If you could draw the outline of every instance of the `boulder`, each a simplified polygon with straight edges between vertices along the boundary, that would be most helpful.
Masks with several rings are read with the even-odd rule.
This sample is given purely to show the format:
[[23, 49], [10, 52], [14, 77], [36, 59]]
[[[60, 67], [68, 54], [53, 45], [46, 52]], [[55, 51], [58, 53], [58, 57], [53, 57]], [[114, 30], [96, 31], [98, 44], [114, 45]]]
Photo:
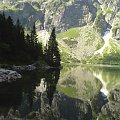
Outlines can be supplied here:
[[0, 82], [4, 82], [5, 81], [10, 82], [22, 77], [20, 74], [15, 71], [4, 69], [1, 68], [0, 71]]

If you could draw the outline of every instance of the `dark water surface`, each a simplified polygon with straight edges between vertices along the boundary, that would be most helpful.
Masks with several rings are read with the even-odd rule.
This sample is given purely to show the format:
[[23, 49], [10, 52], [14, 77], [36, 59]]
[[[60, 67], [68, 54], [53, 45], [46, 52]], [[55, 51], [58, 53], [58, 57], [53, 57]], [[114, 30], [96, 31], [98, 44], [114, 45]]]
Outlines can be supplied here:
[[111, 66], [107, 67], [77, 66], [71, 67], [65, 67], [61, 70], [52, 70], [42, 71], [44, 70], [22, 72], [22, 79], [17, 79], [19, 80], [9, 83], [0, 83], [0, 120], [5, 120], [3, 119], [10, 120], [48, 120], [120, 120], [120, 68]]

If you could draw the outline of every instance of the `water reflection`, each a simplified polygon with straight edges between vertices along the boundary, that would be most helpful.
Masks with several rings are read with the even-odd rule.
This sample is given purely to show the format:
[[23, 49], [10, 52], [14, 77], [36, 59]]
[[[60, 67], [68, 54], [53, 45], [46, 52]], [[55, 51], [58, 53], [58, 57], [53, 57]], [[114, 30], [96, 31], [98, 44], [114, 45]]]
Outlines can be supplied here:
[[104, 81], [102, 77], [102, 73], [100, 71], [99, 73], [93, 72], [93, 74], [96, 78], [100, 80], [102, 84], [102, 87], [100, 91], [106, 96], [108, 96], [108, 92], [109, 93], [107, 89], [107, 82]]
[[47, 73], [45, 76], [46, 76], [45, 81], [47, 88], [46, 86], [47, 97], [49, 100], [49, 104], [51, 105], [52, 104], [53, 96], [56, 90], [56, 86], [58, 82], [60, 73], [60, 70], [59, 69], [55, 70], [51, 71], [53, 70], [47, 70], [46, 74]]
[[[18, 118], [31, 120], [35, 119], [36, 120], [64, 120], [62, 119], [69, 120], [95, 120], [98, 118], [102, 119], [104, 111], [107, 111], [106, 114], [111, 110], [111, 111], [115, 109], [119, 110], [119, 99], [120, 97], [119, 90], [114, 90], [120, 88], [120, 68], [110, 67], [102, 67], [82, 66], [63, 68], [60, 72], [59, 68], [58, 70], [36, 71], [27, 72], [21, 73], [23, 76], [23, 78], [17, 81], [10, 83], [0, 83], [0, 119], [18, 119]], [[108, 93], [107, 96], [103, 90], [106, 89]], [[112, 95], [110, 94], [112, 90]], [[115, 113], [113, 112], [113, 117]]]
[[12, 116], [9, 114], [12, 114], [13, 117], [18, 117], [23, 118], [27, 116], [34, 111], [39, 111], [41, 108], [41, 104], [42, 94], [45, 93], [47, 94], [46, 98], [47, 98], [49, 102], [47, 102], [51, 105], [53, 99], [53, 95], [56, 90], [56, 85], [58, 81], [60, 72], [60, 70], [48, 70], [46, 71], [36, 71], [21, 73], [23, 74], [23, 78], [22, 79], [15, 82], [9, 83], [1, 83], [0, 86], [0, 115], [10, 119], [9, 117]]
[[90, 67], [89, 70], [93, 73], [94, 77], [96, 77], [99, 81], [100, 79], [101, 84], [102, 82], [102, 87], [100, 91], [104, 94], [104, 95], [109, 96], [110, 91], [115, 89], [117, 89], [115, 88], [120, 89], [120, 67], [117, 67], [113, 66], [115, 67], [110, 66], [106, 67], [105, 66], [103, 67]]
[[23, 89], [14, 83], [12, 84], [0, 84], [0, 115], [5, 115], [5, 117], [8, 113], [10, 108], [13, 107], [14, 109], [18, 109], [16, 108], [20, 105], [22, 97], [22, 91], [21, 93], [22, 90]]
[[[97, 116], [101, 113], [101, 109], [109, 102], [110, 105], [111, 103], [111, 101], [110, 96], [111, 96], [110, 92], [115, 90], [116, 89], [120, 89], [120, 68], [118, 67], [106, 66], [100, 67], [102, 66], [88, 66], [82, 65], [84, 66], [79, 66], [75, 68], [74, 67], [66, 71], [66, 74], [64, 70], [63, 70], [64, 72], [58, 83], [57, 88], [60, 91], [73, 98], [81, 99], [81, 100], [85, 101], [89, 101], [90, 106], [91, 104], [92, 112], [92, 119], [97, 119]], [[119, 99], [120, 97], [120, 96], [118, 97]], [[114, 103], [115, 105], [115, 100]], [[110, 109], [109, 107], [108, 110]], [[117, 114], [116, 112], [115, 114]]]
[[95, 116], [93, 116], [96, 120], [96, 116], [98, 116], [98, 115], [101, 111], [102, 107], [108, 103], [108, 100], [106, 96], [101, 92], [99, 92], [99, 93], [95, 95], [93, 99], [91, 101], [92, 110]]
[[100, 91], [101, 86], [101, 82], [96, 79], [93, 75], [93, 74], [88, 68], [79, 66], [74, 68], [72, 68], [65, 73], [64, 69], [62, 74], [62, 72], [61, 71], [61, 76], [57, 86], [57, 89], [62, 92], [71, 97], [86, 100], [84, 101], [93, 99], [96, 94]]

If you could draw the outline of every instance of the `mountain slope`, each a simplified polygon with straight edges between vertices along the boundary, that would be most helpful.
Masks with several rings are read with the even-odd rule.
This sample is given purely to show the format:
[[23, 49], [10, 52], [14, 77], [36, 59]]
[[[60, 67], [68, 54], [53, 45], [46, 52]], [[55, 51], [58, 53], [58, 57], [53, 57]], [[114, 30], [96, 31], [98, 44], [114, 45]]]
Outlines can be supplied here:
[[120, 42], [114, 39], [110, 39], [109, 41], [109, 45], [105, 47], [105, 48], [102, 53], [103, 54], [98, 54], [100, 53], [93, 55], [95, 56], [91, 57], [90, 62], [91, 63], [107, 64], [120, 64]]
[[60, 42], [62, 41], [67, 47], [65, 48], [69, 48], [74, 55], [78, 60], [83, 61], [93, 55], [95, 54], [93, 53], [103, 45], [103, 41], [102, 37], [98, 34], [96, 30], [90, 26], [85, 26], [83, 27], [73, 28], [68, 30], [68, 31], [61, 33], [57, 35], [58, 41]]
[[[6, 16], [7, 16], [11, 15], [14, 20], [15, 23], [18, 18], [19, 18], [21, 22], [25, 27], [25, 29], [29, 31], [35, 21], [36, 24], [38, 35], [43, 34], [38, 31], [45, 29], [47, 32], [51, 32], [51, 28], [55, 25], [57, 33], [57, 37], [61, 51], [63, 61], [70, 61], [70, 58], [75, 59], [75, 61], [80, 60], [81, 62], [94, 63], [117, 64], [119, 59], [118, 60], [119, 54], [119, 42], [115, 40], [120, 40], [120, 24], [119, 26], [120, 18], [120, 1], [118, 0], [83, 0], [22, 0], [24, 1], [18, 0], [0, 0], [0, 9], [1, 13], [4, 9]], [[109, 41], [109, 45], [108, 46], [106, 41], [104, 45], [104, 39], [102, 38], [105, 33], [109, 28], [110, 31], [112, 40]], [[101, 54], [96, 54], [97, 52]], [[44, 39], [45, 43], [47, 42]]]
[[[58, 32], [59, 31], [66, 30], [66, 29], [74, 27], [83, 26], [89, 24], [91, 24], [94, 20], [96, 16], [97, 9], [93, 6], [93, 4], [92, 0], [80, 0], [82, 1], [76, 0], [26, 0], [22, 1], [18, 0], [8, 1], [4, 0], [0, 0], [1, 10], [4, 10], [7, 15], [10, 15], [16, 20], [18, 17], [24, 25], [30, 23], [37, 22], [35, 21], [39, 20], [41, 24], [41, 28], [46, 28], [44, 29], [50, 30], [50, 29], [53, 25], [56, 26]], [[31, 24], [27, 25], [29, 26]]]

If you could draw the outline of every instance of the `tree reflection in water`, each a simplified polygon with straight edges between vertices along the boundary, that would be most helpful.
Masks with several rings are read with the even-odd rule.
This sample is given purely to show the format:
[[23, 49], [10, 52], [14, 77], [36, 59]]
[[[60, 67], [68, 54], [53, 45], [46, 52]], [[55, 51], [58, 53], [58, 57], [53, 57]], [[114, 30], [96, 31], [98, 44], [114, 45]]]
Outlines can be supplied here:
[[[9, 83], [0, 83], [0, 120], [14, 120], [12, 119], [23, 120], [25, 119], [30, 120], [64, 120], [62, 119], [69, 120], [95, 120], [98, 118], [103, 116], [104, 112], [104, 111], [108, 111], [106, 113], [109, 117], [109, 113], [110, 109], [112, 111], [111, 115], [113, 118], [114, 114], [117, 116], [119, 112], [119, 103], [117, 101], [114, 105], [114, 100], [109, 102], [104, 94], [98, 91], [94, 94], [91, 94], [92, 98], [88, 102], [87, 100], [83, 100], [80, 95], [78, 99], [77, 97], [79, 96], [72, 97], [64, 93], [65, 91], [59, 91], [58, 88], [60, 84], [60, 81], [59, 81], [59, 85], [57, 80], [63, 80], [62, 79], [70, 81], [71, 74], [67, 74], [67, 77], [61, 75], [61, 78], [59, 79], [60, 73], [60, 69], [48, 69], [50, 70], [42, 71], [28, 71], [24, 73], [22, 73], [22, 79]], [[81, 86], [83, 85], [84, 81], [87, 81], [90, 86], [90, 88], [93, 87], [92, 84], [89, 84], [89, 80], [87, 78], [89, 75], [88, 71], [82, 71], [81, 68], [77, 69], [76, 68], [72, 70], [72, 72], [73, 76], [78, 83], [79, 87], [78, 92], [82, 95], [84, 92]], [[117, 91], [113, 91], [113, 95], [115, 99], [119, 100], [119, 91], [115, 90]], [[115, 75], [119, 81], [119, 70], [117, 73], [113, 74], [113, 70], [112, 73], [109, 74], [113, 76], [114, 79]], [[94, 86], [94, 75], [89, 78], [91, 80]], [[105, 78], [109, 78], [108, 81], [111, 77], [108, 77], [107, 73], [103, 72], [105, 73]], [[95, 88], [100, 86], [98, 86], [98, 81], [95, 85]], [[73, 83], [74, 82], [70, 83], [72, 87], [74, 87]], [[86, 89], [90, 90], [88, 85], [87, 87], [86, 85]], [[69, 86], [68, 82], [65, 87]], [[63, 84], [62, 89], [64, 89], [65, 85], [64, 86]], [[88, 76], [85, 79], [84, 75]], [[81, 76], [81, 75], [83, 75], [83, 80]], [[118, 111], [118, 112], [114, 112], [114, 110]], [[115, 79], [112, 80], [114, 83]], [[56, 88], [56, 84], [57, 86], [57, 91]], [[76, 74], [75, 70], [77, 70]]]
[[[1, 83], [0, 86], [0, 118], [1, 120], [1, 116], [7, 119], [12, 119], [15, 117], [22, 118], [28, 118], [29, 114], [32, 114], [33, 119], [35, 115], [32, 113], [39, 112], [40, 115], [43, 94], [44, 94], [48, 95], [46, 96], [49, 102], [46, 104], [49, 104], [51, 106], [53, 98], [53, 96], [56, 90], [56, 86], [59, 78], [60, 72], [60, 70], [59, 69], [55, 70], [51, 69], [50, 70], [44, 71], [34, 71], [22, 73], [23, 76], [22, 79], [18, 80], [14, 82], [8, 83]], [[40, 86], [42, 81], [43, 82], [45, 86], [41, 86], [46, 88], [42, 91], [39, 88], [36, 92], [36, 88]], [[17, 111], [17, 115], [16, 113]], [[12, 115], [12, 118], [11, 117]]]
[[45, 79], [46, 87], [47, 97], [49, 100], [49, 102], [50, 106], [51, 106], [53, 98], [53, 96], [56, 90], [56, 86], [58, 82], [60, 74], [60, 70], [59, 69], [53, 70], [51, 69], [46, 71], [46, 73], [45, 77], [46, 75]]

